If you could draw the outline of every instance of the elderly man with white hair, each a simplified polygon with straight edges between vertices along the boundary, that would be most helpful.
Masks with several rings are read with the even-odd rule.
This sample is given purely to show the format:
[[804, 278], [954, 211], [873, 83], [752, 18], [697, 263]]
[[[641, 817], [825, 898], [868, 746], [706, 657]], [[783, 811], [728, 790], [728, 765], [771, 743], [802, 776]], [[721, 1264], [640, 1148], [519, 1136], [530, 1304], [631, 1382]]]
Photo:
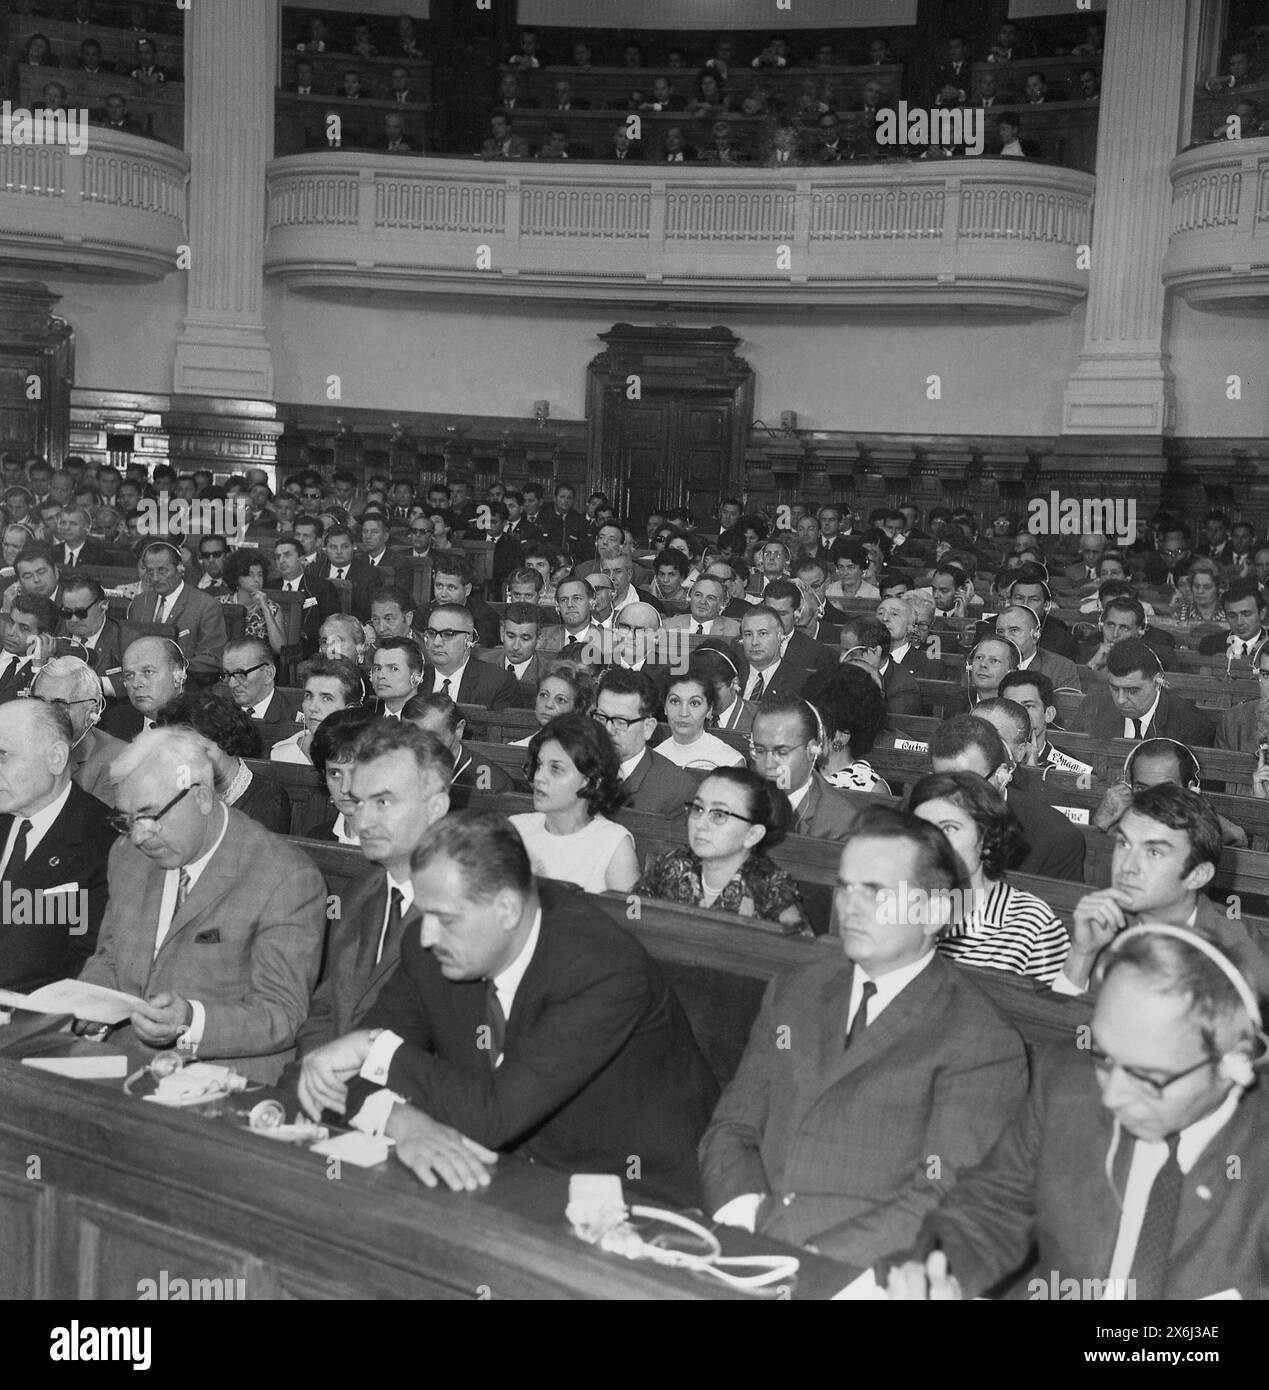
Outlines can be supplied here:
[[909, 593], [902, 596], [882, 599], [876, 608], [876, 616], [891, 634], [890, 660], [918, 679], [942, 680], [948, 677], [942, 661], [932, 654], [931, 646], [926, 635], [934, 610], [933, 600]]
[[74, 656], [54, 657], [40, 669], [31, 686], [32, 697], [64, 709], [70, 719], [74, 737], [70, 752], [70, 773], [76, 784], [108, 806], [114, 807], [114, 786], [110, 768], [128, 744], [97, 727], [106, 705], [101, 678], [87, 663]]
[[110, 899], [95, 953], [80, 978], [142, 999], [121, 1038], [130, 1056], [144, 1064], [172, 1045], [184, 1056], [227, 1064], [255, 1081], [274, 1082], [293, 1053], [319, 971], [326, 922], [324, 881], [310, 859], [290, 843], [221, 801], [216, 793], [212, 751], [206, 739], [187, 729], [167, 728], [142, 733], [113, 765], [118, 813], [111, 819], [121, 834], [109, 860]]

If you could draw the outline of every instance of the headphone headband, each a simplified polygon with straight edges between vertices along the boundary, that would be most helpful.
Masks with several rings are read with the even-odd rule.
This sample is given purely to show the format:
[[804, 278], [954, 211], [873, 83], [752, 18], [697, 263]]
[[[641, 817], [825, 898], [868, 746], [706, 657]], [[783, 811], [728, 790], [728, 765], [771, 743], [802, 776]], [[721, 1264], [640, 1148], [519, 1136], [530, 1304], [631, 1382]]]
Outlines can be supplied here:
[[1235, 991], [1257, 1030], [1262, 1029], [1262, 1018], [1259, 1004], [1247, 981], [1229, 958], [1198, 933], [1189, 929], [1165, 924], [1144, 924], [1123, 930], [1109, 945], [1106, 951], [1107, 958], [1119, 953], [1125, 941], [1151, 935], [1169, 937], [1186, 943], [1201, 953], [1219, 969]]
[[1146, 750], [1147, 755], [1154, 751], [1146, 745], [1162, 743], [1170, 745], [1177, 755], [1179, 761], [1188, 766], [1191, 776], [1185, 785], [1189, 790], [1191, 781], [1197, 783], [1201, 781], [1201, 769], [1197, 757], [1190, 748], [1176, 740], [1163, 736], [1153, 736], [1138, 743], [1126, 756], [1123, 769], [1123, 780], [1131, 783], [1132, 769], [1139, 754]]

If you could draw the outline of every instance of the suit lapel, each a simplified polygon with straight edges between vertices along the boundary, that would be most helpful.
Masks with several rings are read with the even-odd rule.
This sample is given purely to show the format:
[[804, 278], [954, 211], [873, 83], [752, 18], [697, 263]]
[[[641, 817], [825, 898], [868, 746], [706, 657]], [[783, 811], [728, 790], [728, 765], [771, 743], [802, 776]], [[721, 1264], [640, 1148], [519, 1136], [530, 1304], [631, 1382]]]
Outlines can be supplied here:
[[628, 796], [633, 796], [639, 791], [646, 780], [652, 768], [652, 753], [645, 748], [645, 753], [632, 771], [629, 777], [623, 785], [623, 789]]
[[[233, 813], [225, 809], [230, 818], [223, 840], [193, 887], [185, 903], [178, 907], [155, 960], [156, 965], [173, 943], [220, 901], [239, 880], [236, 867], [238, 839], [233, 822]], [[157, 908], [154, 922], [157, 930]]]

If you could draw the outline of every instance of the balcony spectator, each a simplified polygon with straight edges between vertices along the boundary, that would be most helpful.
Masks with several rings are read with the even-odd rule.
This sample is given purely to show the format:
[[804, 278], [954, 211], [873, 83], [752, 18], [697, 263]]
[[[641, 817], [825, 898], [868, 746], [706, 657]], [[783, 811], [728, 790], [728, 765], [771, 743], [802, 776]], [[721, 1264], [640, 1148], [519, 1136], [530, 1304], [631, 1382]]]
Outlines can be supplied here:
[[589, 45], [580, 41], [573, 45], [572, 52], [572, 63], [575, 68], [585, 71], [592, 69], [592, 53]]
[[657, 112], [683, 111], [687, 104], [685, 99], [674, 91], [668, 79], [659, 75], [653, 82], [651, 92], [637, 106], [637, 110]]
[[730, 111], [730, 101], [720, 80], [713, 72], [706, 71], [701, 73], [698, 79], [698, 94], [686, 107], [687, 113], [694, 118], [713, 118]]
[[668, 129], [665, 134], [661, 157], [661, 162], [674, 163], [694, 162], [696, 158], [695, 151], [686, 143], [682, 129], [676, 126]]
[[308, 20], [308, 31], [306, 39], [297, 46], [297, 51], [311, 53], [321, 53], [327, 51], [329, 40], [325, 22], [320, 17], [314, 16]]
[[1236, 50], [1229, 55], [1226, 73], [1210, 77], [1205, 85], [1208, 91], [1215, 92], [1235, 90], [1250, 85], [1255, 79], [1252, 71], [1248, 54], [1243, 50]]
[[500, 78], [497, 100], [498, 105], [503, 111], [512, 112], [516, 110], [539, 109], [539, 104], [534, 99], [521, 95], [518, 78], [515, 73], [503, 73]]
[[152, 40], [145, 38], [137, 40], [135, 64], [130, 73], [133, 79], [144, 86], [160, 86], [168, 80], [168, 72], [157, 63], [157, 51]]
[[960, 33], [949, 35], [945, 60], [936, 71], [935, 78], [936, 90], [940, 91], [950, 85], [959, 91], [961, 103], [967, 103], [971, 86], [971, 63], [965, 38]]
[[507, 65], [522, 70], [534, 70], [544, 65], [544, 58], [538, 46], [538, 35], [533, 29], [521, 30], [519, 50], [507, 59]]
[[1086, 101], [1100, 101], [1100, 76], [1094, 68], [1087, 68], [1078, 73], [1075, 98]]
[[1042, 72], [1032, 72], [1025, 78], [1025, 87], [1027, 104], [1034, 106], [1046, 104], [1048, 93], [1047, 84]]
[[424, 101], [423, 93], [415, 90], [411, 87], [409, 73], [405, 67], [398, 66], [393, 68], [391, 73], [388, 99], [401, 106]]
[[364, 21], [354, 24], [354, 37], [352, 46], [350, 51], [364, 60], [372, 60], [378, 56], [378, 49], [373, 41], [370, 25]]
[[643, 161], [646, 157], [644, 147], [641, 141], [630, 140], [626, 125], [622, 124], [615, 128], [612, 137], [608, 158], [617, 162]]
[[748, 162], [749, 156], [736, 142], [731, 124], [725, 119], [714, 122], [711, 131], [711, 143], [704, 149], [704, 159], [706, 163], [732, 165]]
[[85, 39], [80, 46], [80, 54], [76, 64], [80, 70], [89, 75], [112, 74], [114, 70], [113, 64], [103, 61], [100, 41], [93, 39]]
[[564, 112], [590, 109], [590, 102], [576, 97], [573, 91], [571, 82], [566, 79], [560, 79], [554, 85], [554, 105], [552, 109]]
[[1083, 40], [1072, 48], [1071, 52], [1072, 56], [1083, 57], [1100, 57], [1103, 52], [1103, 33], [1102, 24], [1094, 23], [1087, 26]]
[[893, 61], [887, 40], [883, 38], [875, 38], [869, 41], [868, 52], [868, 65], [877, 66], [889, 64]]
[[570, 143], [568, 127], [561, 125], [554, 125], [549, 129], [547, 142], [538, 149], [535, 157], [539, 159], [566, 160], [570, 158], [580, 157]]
[[826, 165], [845, 161], [853, 158], [853, 150], [841, 134], [839, 118], [835, 112], [830, 111], [820, 117], [818, 125], [818, 137], [812, 151], [812, 161], [817, 164]]
[[413, 18], [408, 15], [401, 15], [397, 22], [395, 44], [395, 51], [415, 60], [423, 59], [424, 55], [417, 38], [417, 34]]
[[974, 103], [975, 108], [990, 109], [1000, 104], [997, 76], [991, 71], [981, 71], [976, 77], [977, 93]]
[[27, 38], [19, 65], [33, 67], [59, 67], [60, 63], [53, 51], [49, 40], [43, 33], [36, 33]]
[[317, 88], [315, 84], [313, 65], [306, 60], [301, 60], [296, 63], [294, 71], [294, 81], [291, 88], [292, 94], [308, 96], [317, 94]]
[[416, 146], [405, 136], [403, 116], [397, 112], [387, 112], [384, 117], [384, 147], [387, 153], [397, 154], [419, 153]]
[[129, 111], [126, 98], [119, 94], [109, 94], [106, 100], [104, 127], [120, 133], [126, 133], [139, 136], [146, 134], [139, 122]]

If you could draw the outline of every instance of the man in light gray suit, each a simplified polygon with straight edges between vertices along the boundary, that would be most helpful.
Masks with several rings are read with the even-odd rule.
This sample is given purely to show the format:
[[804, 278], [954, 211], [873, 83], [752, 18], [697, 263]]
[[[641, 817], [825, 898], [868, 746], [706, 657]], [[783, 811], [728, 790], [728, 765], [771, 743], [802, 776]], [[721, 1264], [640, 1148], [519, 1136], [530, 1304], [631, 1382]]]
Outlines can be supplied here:
[[834, 905], [845, 956], [779, 974], [769, 986], [737, 1073], [721, 1097], [699, 1150], [707, 1207], [716, 1220], [817, 1250], [862, 1270], [893, 1249], [906, 1249], [962, 1170], [980, 1161], [1003, 1132], [1027, 1089], [1027, 1059], [1022, 1039], [965, 971], [935, 953], [935, 940], [953, 912], [951, 890], [961, 885], [960, 863], [941, 830], [910, 815], [882, 805], [863, 813], [843, 848]]
[[175, 548], [163, 541], [146, 547], [140, 559], [146, 588], [130, 602], [127, 621], [134, 623], [156, 623], [169, 625], [193, 675], [207, 678], [220, 675], [227, 638], [227, 632], [222, 605], [184, 580], [184, 564]]

